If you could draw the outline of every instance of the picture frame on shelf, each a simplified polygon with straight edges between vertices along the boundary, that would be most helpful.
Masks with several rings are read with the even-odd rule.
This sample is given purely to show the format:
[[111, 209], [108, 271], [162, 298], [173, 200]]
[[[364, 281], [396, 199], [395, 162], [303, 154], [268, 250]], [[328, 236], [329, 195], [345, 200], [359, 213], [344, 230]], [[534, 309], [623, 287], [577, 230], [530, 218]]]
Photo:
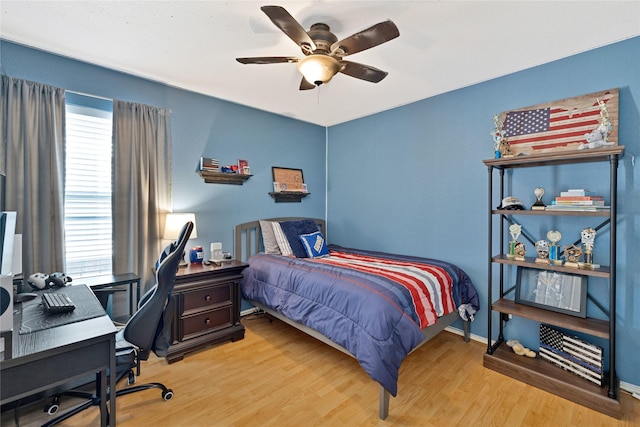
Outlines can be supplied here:
[[516, 303], [527, 305], [574, 316], [586, 319], [587, 283], [587, 276], [577, 275], [525, 267], [518, 267], [516, 279], [515, 298]]
[[248, 161], [243, 159], [239, 159], [237, 160], [238, 172], [240, 174], [250, 175], [250, 170]]
[[[302, 169], [279, 167], [272, 167], [273, 183], [279, 183], [280, 191], [283, 192], [306, 192], [305, 190], [306, 186], [304, 182], [303, 172]], [[274, 184], [274, 191], [278, 192], [275, 188]]]

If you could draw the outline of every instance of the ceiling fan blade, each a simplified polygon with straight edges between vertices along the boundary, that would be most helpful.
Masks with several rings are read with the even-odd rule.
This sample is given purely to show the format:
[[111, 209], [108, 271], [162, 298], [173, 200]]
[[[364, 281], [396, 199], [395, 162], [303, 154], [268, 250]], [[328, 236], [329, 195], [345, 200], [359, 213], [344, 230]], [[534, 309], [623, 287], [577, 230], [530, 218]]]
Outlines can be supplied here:
[[262, 6], [261, 9], [281, 31], [282, 31], [305, 51], [311, 54], [316, 48], [315, 44], [301, 25], [283, 8], [279, 6]]
[[370, 82], [377, 83], [384, 79], [389, 73], [370, 66], [358, 63], [343, 60], [339, 62], [341, 66], [340, 72], [347, 75]]
[[331, 47], [331, 53], [341, 56], [347, 56], [379, 45], [395, 38], [399, 36], [399, 30], [391, 20], [387, 20], [379, 23], [362, 31], [344, 39], [336, 42]]
[[249, 57], [247, 58], [236, 58], [237, 61], [243, 64], [264, 64], [285, 63], [296, 63], [300, 60], [295, 57]]
[[316, 87], [316, 85], [310, 83], [303, 77], [302, 77], [299, 90], [306, 90], [315, 89]]

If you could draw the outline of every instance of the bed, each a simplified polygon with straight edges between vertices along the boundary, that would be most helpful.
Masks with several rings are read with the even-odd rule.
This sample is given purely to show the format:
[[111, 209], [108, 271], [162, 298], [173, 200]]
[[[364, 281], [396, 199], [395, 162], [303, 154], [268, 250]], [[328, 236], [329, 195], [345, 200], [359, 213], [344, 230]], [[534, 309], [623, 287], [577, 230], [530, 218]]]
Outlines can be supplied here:
[[379, 405], [379, 418], [384, 419], [388, 416], [390, 396], [396, 396], [399, 367], [403, 360], [413, 351], [457, 320], [463, 318], [465, 341], [469, 341], [469, 323], [478, 307], [478, 296], [468, 276], [458, 267], [450, 263], [437, 260], [356, 249], [326, 244], [326, 223], [320, 219], [286, 217], [253, 221], [237, 225], [234, 230], [235, 238], [234, 253], [235, 259], [246, 261], [250, 265], [244, 270], [241, 285], [243, 297], [254, 306], [270, 315], [287, 323], [356, 359], [371, 378], [380, 384]]

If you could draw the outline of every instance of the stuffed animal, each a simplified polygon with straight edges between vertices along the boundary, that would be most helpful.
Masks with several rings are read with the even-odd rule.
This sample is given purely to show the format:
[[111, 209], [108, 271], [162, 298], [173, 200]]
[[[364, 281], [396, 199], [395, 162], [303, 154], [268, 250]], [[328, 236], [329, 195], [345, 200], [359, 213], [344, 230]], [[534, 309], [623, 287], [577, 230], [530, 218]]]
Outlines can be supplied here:
[[607, 137], [611, 129], [609, 125], [601, 124], [591, 132], [584, 135], [586, 140], [586, 144], [582, 144], [577, 148], [580, 150], [598, 148], [605, 146], [610, 146], [615, 144], [607, 141]]
[[507, 346], [511, 347], [514, 352], [518, 355], [527, 357], [534, 358], [537, 356], [536, 352], [529, 349], [520, 344], [518, 340], [509, 340], [506, 342]]

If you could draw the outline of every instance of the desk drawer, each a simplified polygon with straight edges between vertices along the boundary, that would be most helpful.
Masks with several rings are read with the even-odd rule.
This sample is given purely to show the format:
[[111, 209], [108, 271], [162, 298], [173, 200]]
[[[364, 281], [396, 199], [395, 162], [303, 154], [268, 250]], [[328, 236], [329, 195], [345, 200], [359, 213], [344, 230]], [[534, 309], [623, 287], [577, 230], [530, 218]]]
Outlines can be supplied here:
[[183, 296], [183, 313], [200, 308], [209, 306], [213, 306], [221, 304], [231, 304], [232, 292], [232, 283], [228, 283], [222, 285], [194, 291], [190, 292], [185, 292]]
[[232, 325], [233, 317], [233, 306], [229, 305], [229, 306], [201, 313], [196, 315], [183, 317], [181, 320], [181, 326], [182, 335], [179, 340], [187, 339], [202, 332], [210, 332], [219, 329], [223, 329]]

